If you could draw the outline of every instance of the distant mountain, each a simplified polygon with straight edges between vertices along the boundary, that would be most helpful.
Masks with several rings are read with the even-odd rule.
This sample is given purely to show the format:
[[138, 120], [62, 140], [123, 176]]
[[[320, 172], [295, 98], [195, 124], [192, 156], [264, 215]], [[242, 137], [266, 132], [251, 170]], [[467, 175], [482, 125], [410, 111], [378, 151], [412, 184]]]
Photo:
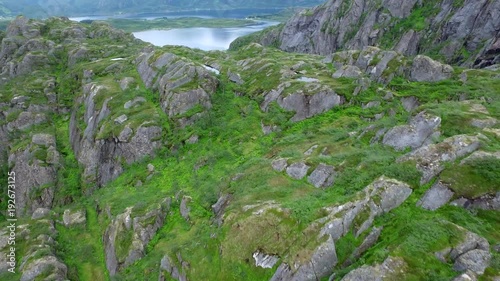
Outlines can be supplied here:
[[[469, 66], [483, 67], [500, 62], [500, 0], [465, 0], [461, 1], [443, 0], [438, 1], [396, 0], [375, 1], [371, 0], [331, 0], [321, 5], [298, 13], [279, 28], [273, 28], [263, 32], [255, 41], [265, 45], [274, 45], [285, 51], [327, 55], [340, 50], [361, 49], [367, 46], [375, 46], [385, 49], [392, 49], [405, 55], [412, 56], [419, 54], [425, 54], [448, 63], [456, 63]], [[249, 37], [240, 39], [246, 41]]]
[[320, 0], [256, 0], [252, 1], [236, 0], [190, 0], [186, 1], [180, 0], [125, 0], [121, 1], [105, 0], [70, 0], [66, 1], [54, 0], [6, 0], [0, 2], [0, 16], [10, 16], [19, 14], [23, 14], [30, 17], [67, 16], [97, 14], [137, 13], [162, 12], [183, 10], [224, 9], [251, 8], [282, 8], [294, 6], [313, 6], [324, 2]]

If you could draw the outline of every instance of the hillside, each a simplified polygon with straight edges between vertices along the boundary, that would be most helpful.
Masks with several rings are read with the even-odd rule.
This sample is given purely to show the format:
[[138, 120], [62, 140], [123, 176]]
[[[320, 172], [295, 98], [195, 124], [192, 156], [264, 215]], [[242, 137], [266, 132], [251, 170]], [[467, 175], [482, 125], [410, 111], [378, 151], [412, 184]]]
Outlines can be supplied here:
[[323, 1], [319, 0], [267, 0], [269, 1], [257, 0], [246, 1], [240, 0], [192, 0], [188, 1], [180, 0], [146, 0], [142, 1], [130, 0], [112, 1], [114, 0], [73, 0], [69, 1], [47, 0], [4, 0], [0, 2], [0, 16], [15, 16], [21, 14], [31, 17], [44, 18], [51, 16], [105, 15], [155, 13], [178, 11], [213, 10], [220, 10], [223, 14], [223, 10], [238, 9], [258, 9], [277, 8], [300, 7], [308, 7], [317, 5]]
[[[183, 47], [155, 47], [98, 21], [88, 25], [57, 17], [40, 21], [18, 16], [0, 36], [0, 179], [2, 190], [0, 197], [0, 280], [344, 280], [499, 280], [500, 271], [500, 70], [496, 64], [482, 69], [469, 69], [457, 64], [448, 65], [423, 55], [414, 56], [370, 46], [323, 55], [287, 52], [255, 43], [239, 43], [237, 50], [204, 52]], [[15, 273], [9, 273], [10, 233], [15, 233]], [[15, 206], [8, 201], [8, 182], [15, 187]], [[15, 232], [8, 229], [12, 215], [17, 218]]]
[[241, 38], [240, 42], [254, 41], [268, 46], [275, 46], [285, 51], [327, 55], [340, 50], [362, 49], [367, 46], [377, 46], [383, 49], [391, 49], [408, 56], [424, 54], [448, 63], [458, 64], [469, 67], [481, 68], [500, 62], [500, 1], [492, 0], [442, 0], [438, 1], [424, 0], [405, 0], [401, 1], [389, 0], [378, 1], [366, 0], [330, 0], [323, 4], [297, 14], [283, 25], [246, 38]]

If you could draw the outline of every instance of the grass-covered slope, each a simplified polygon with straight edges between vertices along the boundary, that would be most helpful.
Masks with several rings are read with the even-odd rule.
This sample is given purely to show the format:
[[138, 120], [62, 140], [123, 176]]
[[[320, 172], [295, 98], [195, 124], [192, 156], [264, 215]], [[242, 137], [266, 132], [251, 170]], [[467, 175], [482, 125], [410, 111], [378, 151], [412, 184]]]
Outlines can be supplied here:
[[[8, 148], [1, 151], [2, 183], [8, 169], [16, 169], [24, 160], [18, 154], [31, 156], [26, 162], [27, 173], [33, 173], [33, 167], [54, 168], [54, 183], [34, 190], [26, 198], [27, 205], [41, 204], [51, 210], [43, 218], [31, 217], [32, 211], [18, 219], [18, 265], [26, 265], [15, 275], [1, 271], [0, 280], [52, 280], [58, 275], [70, 280], [223, 280], [270, 280], [282, 263], [296, 270], [304, 269], [327, 237], [319, 234], [329, 223], [346, 215], [335, 208], [367, 200], [374, 206], [384, 206], [390, 193], [375, 193], [369, 198], [364, 192], [378, 182], [397, 183], [405, 188], [408, 197], [394, 197], [398, 204], [375, 214], [368, 230], [359, 231], [374, 212], [368, 204], [362, 204], [343, 234], [335, 239], [336, 262], [329, 261], [327, 271], [336, 273], [332, 280], [339, 280], [354, 269], [383, 263], [389, 257], [404, 262], [398, 273], [399, 280], [451, 280], [461, 273], [454, 268], [456, 257], [447, 256], [440, 262], [435, 253], [447, 248], [456, 249], [471, 232], [486, 239], [490, 258], [481, 280], [491, 280], [500, 275], [499, 232], [500, 226], [499, 211], [479, 205], [500, 192], [499, 148], [500, 116], [500, 71], [455, 69], [449, 78], [436, 82], [414, 82], [403, 71], [384, 84], [373, 81], [356, 90], [371, 75], [362, 73], [360, 78], [331, 78], [337, 70], [336, 62], [321, 56], [287, 53], [256, 45], [245, 46], [238, 51], [206, 52], [180, 47], [155, 48], [132, 40], [126, 35], [99, 24], [85, 25], [54, 19], [37, 26], [43, 31], [38, 40], [51, 40], [59, 46], [51, 64], [39, 71], [8, 78], [0, 86], [1, 125], [0, 140]], [[160, 73], [150, 84], [161, 83], [161, 73], [176, 73], [170, 67], [209, 65], [219, 70], [217, 88], [210, 96], [210, 107], [195, 106], [183, 114], [200, 114], [192, 125], [183, 126], [176, 121], [182, 116], [167, 116], [160, 104], [162, 88], [146, 86], [141, 77], [148, 77], [138, 66], [138, 54], [155, 50], [147, 62], [153, 65], [168, 52], [180, 57], [171, 64], [158, 67]], [[417, 160], [401, 161], [412, 149], [397, 150], [384, 144], [384, 135], [396, 126], [407, 126], [421, 111], [440, 118], [439, 135], [433, 134], [423, 148], [436, 146], [435, 154], [448, 155], [441, 164], [444, 170], [422, 185], [422, 166]], [[90, 137], [93, 145], [101, 145], [100, 155], [113, 167], [122, 166], [122, 172], [99, 188], [84, 177], [89, 161], [80, 152], [86, 148], [71, 141], [72, 128], [84, 132], [91, 122], [88, 115], [99, 116], [103, 117]], [[161, 136], [150, 141], [162, 145], [143, 158], [128, 162], [126, 156], [108, 161], [120, 147], [120, 135], [127, 125], [135, 132], [144, 121], [161, 128]], [[300, 121], [292, 120], [296, 113], [283, 107], [280, 102], [291, 96], [302, 96], [307, 100], [319, 91], [332, 92], [344, 98], [344, 102]], [[469, 202], [465, 205], [447, 203], [434, 211], [421, 208], [419, 201], [439, 181], [454, 193], [448, 202], [463, 198]], [[488, 155], [465, 160], [471, 153], [456, 156], [446, 139], [465, 134], [481, 143], [475, 149]], [[320, 164], [334, 167], [334, 181], [323, 188], [316, 188], [308, 179]], [[296, 179], [272, 168], [276, 159], [285, 159], [287, 167], [300, 162], [310, 167], [303, 179]], [[33, 136], [42, 133], [55, 136], [58, 162], [50, 161], [50, 149], [33, 140]], [[256, 267], [254, 253], [262, 253], [279, 259], [269, 268]], [[357, 254], [355, 250], [378, 227], [381, 233], [371, 246]], [[44, 120], [28, 126], [20, 123], [25, 113], [46, 115]], [[180, 95], [202, 87], [189, 82], [172, 93]], [[281, 88], [280, 97], [262, 109], [267, 96]], [[145, 101], [128, 109], [123, 104], [136, 97], [143, 97]], [[55, 191], [50, 205], [44, 199], [45, 189]], [[95, 85], [106, 90], [86, 92], [86, 85]], [[85, 97], [92, 94], [95, 107], [92, 111]], [[128, 77], [135, 81], [122, 89], [121, 82]], [[2, 188], [1, 209], [6, 210], [5, 192]], [[22, 62], [25, 54], [16, 53], [15, 64]], [[404, 101], [410, 98], [418, 102], [408, 108]], [[115, 120], [124, 114], [129, 118], [123, 124]], [[49, 265], [36, 267], [37, 261], [49, 261]], [[28, 272], [38, 272], [33, 279], [26, 277]], [[329, 280], [329, 274], [314, 280]], [[6, 224], [3, 212], [1, 226]]]

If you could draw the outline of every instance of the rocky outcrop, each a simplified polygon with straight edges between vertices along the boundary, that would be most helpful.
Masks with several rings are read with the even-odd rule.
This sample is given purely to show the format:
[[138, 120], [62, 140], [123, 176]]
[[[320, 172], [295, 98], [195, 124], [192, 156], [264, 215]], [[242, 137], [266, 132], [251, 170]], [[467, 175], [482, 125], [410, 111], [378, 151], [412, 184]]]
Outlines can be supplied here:
[[51, 208], [53, 203], [55, 189], [57, 181], [57, 173], [59, 162], [59, 154], [56, 148], [55, 136], [48, 134], [35, 134], [29, 144], [25, 148], [10, 152], [9, 160], [9, 164], [12, 168], [12, 171], [19, 175], [16, 179], [16, 194], [17, 216], [31, 215], [37, 208]]
[[[262, 111], [267, 111], [268, 107], [271, 102], [277, 102], [278, 105], [285, 110], [295, 112], [295, 115], [290, 120], [294, 122], [300, 121], [324, 112], [334, 107], [341, 105], [345, 103], [345, 98], [337, 94], [328, 87], [317, 83], [308, 83], [302, 91], [286, 94], [286, 89], [292, 85], [289, 83], [280, 84], [277, 89], [272, 90], [264, 95], [264, 101], [261, 105]], [[315, 93], [311, 94], [303, 93], [314, 90]]]
[[496, 192], [495, 194], [489, 194], [481, 196], [477, 198], [469, 198], [461, 197], [451, 202], [450, 205], [462, 207], [468, 209], [472, 209], [495, 210], [500, 210], [500, 192]]
[[122, 126], [123, 130], [116, 136], [106, 136], [106, 138], [99, 137], [99, 133], [104, 130], [103, 121], [108, 120], [112, 116], [113, 110], [108, 104], [112, 97], [105, 98], [104, 102], [100, 105], [96, 103], [96, 99], [106, 96], [108, 89], [106, 86], [93, 83], [83, 85], [83, 95], [76, 100], [77, 107], [81, 105], [85, 110], [82, 117], [77, 110], [73, 110], [70, 122], [70, 139], [72, 143], [72, 147], [78, 160], [84, 167], [83, 177], [85, 181], [94, 183], [97, 188], [114, 179], [123, 172], [123, 162], [130, 164], [143, 158], [148, 155], [154, 155], [156, 149], [161, 146], [162, 128], [153, 121], [155, 117], [151, 116], [152, 120], [143, 122], [135, 128], [128, 125], [128, 123], [122, 122]]
[[321, 235], [328, 234], [336, 240], [345, 235], [353, 228], [354, 235], [358, 236], [363, 232], [371, 227], [375, 218], [381, 214], [386, 213], [402, 204], [412, 193], [412, 189], [405, 183], [392, 179], [381, 177], [365, 188], [360, 194], [361, 199], [338, 206], [326, 208], [329, 213], [327, 217], [319, 220], [326, 225], [321, 230]]
[[345, 260], [345, 261], [342, 265], [344, 268], [349, 266], [354, 262], [359, 259], [362, 255], [363, 254], [374, 245], [375, 245], [379, 238], [382, 230], [384, 228], [380, 227], [374, 227], [367, 237], [365, 238], [360, 246], [355, 249], [349, 258]]
[[224, 194], [219, 197], [219, 198], [216, 203], [211, 206], [212, 210], [215, 215], [215, 221], [219, 227], [221, 226], [224, 220], [224, 213], [226, 208], [230, 203], [232, 196], [231, 194]]
[[468, 271], [481, 276], [489, 265], [491, 258], [491, 254], [489, 250], [490, 246], [487, 240], [484, 238], [457, 225], [452, 226], [458, 228], [465, 235], [462, 241], [452, 248], [447, 248], [435, 254], [442, 262], [446, 262], [450, 261], [454, 263], [453, 269], [463, 272]]
[[310, 259], [310, 260], [300, 265], [295, 272], [286, 264], [281, 264], [273, 276], [269, 281], [298, 281], [319, 280], [317, 279], [331, 274], [333, 268], [338, 262], [333, 239], [330, 236], [325, 242], [321, 243], [319, 247], [315, 250]]
[[287, 159], [281, 158], [280, 158], [272, 161], [272, 167], [274, 171], [280, 172], [284, 171], [287, 167], [288, 166]]
[[417, 169], [423, 173], [420, 183], [424, 184], [428, 182], [437, 175], [444, 169], [444, 163], [447, 162], [456, 160], [457, 158], [465, 156], [473, 152], [479, 148], [480, 144], [480, 136], [457, 135], [446, 139], [442, 142], [437, 144], [432, 144], [424, 146], [399, 158], [397, 162], [411, 161], [415, 161]]
[[421, 82], [434, 82], [450, 78], [453, 72], [453, 68], [449, 65], [445, 65], [430, 58], [425, 56], [420, 55], [415, 57], [410, 71], [410, 76], [411, 80]]
[[332, 62], [337, 70], [333, 75], [333, 78], [345, 77], [350, 78], [358, 78], [364, 75], [370, 78], [371, 81], [375, 81], [379, 83], [386, 84], [390, 82], [395, 76], [405, 74], [407, 66], [406, 60], [402, 55], [392, 51], [385, 51], [376, 47], [368, 46], [359, 51], [353, 50], [337, 52], [332, 57]]
[[[169, 256], [165, 255], [162, 259], [160, 263], [160, 272], [159, 281], [163, 281], [173, 279], [179, 281], [188, 281], [188, 280], [184, 271], [183, 262], [182, 259], [178, 261], [181, 265], [180, 269], [175, 264]], [[169, 279], [165, 279], [165, 273], [169, 274]]]
[[306, 164], [302, 162], [298, 162], [292, 164], [286, 168], [286, 172], [290, 177], [294, 179], [299, 180], [305, 177], [310, 167]]
[[328, 165], [321, 163], [316, 168], [309, 176], [308, 178], [308, 182], [315, 186], [317, 188], [323, 188], [331, 186], [334, 182], [335, 177], [336, 173], [333, 166]]
[[417, 206], [420, 206], [425, 209], [434, 211], [450, 201], [454, 194], [449, 188], [440, 182], [436, 182], [431, 188], [427, 190], [423, 197], [417, 202]]
[[278, 262], [279, 258], [280, 257], [273, 255], [269, 255], [258, 251], [252, 254], [255, 261], [255, 265], [256, 267], [269, 268], [273, 268], [276, 263]]
[[153, 51], [145, 50], [136, 58], [137, 70], [143, 81], [146, 87], [159, 91], [160, 103], [163, 110], [169, 117], [177, 120], [181, 126], [190, 125], [201, 116], [203, 112], [212, 107], [210, 96], [217, 90], [218, 82], [213, 73], [202, 66], [170, 53], [157, 54]]
[[167, 198], [152, 208], [147, 213], [142, 215], [134, 214], [134, 207], [127, 208], [124, 213], [117, 215], [106, 229], [103, 237], [103, 241], [105, 249], [106, 266], [111, 276], [115, 275], [118, 271], [140, 259], [145, 255], [145, 248], [156, 232], [164, 223], [168, 212], [170, 209], [171, 199]]
[[[485, 67], [498, 61], [498, 45], [500, 24], [497, 11], [500, 10], [500, 1], [477, 0], [466, 0], [458, 4], [449, 0], [427, 2], [412, 0], [397, 1], [389, 0], [380, 1], [362, 0], [351, 1], [345, 0], [331, 0], [312, 9], [303, 10], [292, 17], [277, 32], [274, 28], [257, 37], [260, 44], [277, 44], [283, 51], [328, 55], [339, 50], [362, 49], [367, 46], [381, 45], [385, 48], [391, 48], [405, 55], [413, 56], [418, 53], [423, 54], [432, 52], [442, 54], [448, 62], [459, 62], [469, 66]], [[411, 23], [411, 16], [423, 12], [426, 16], [425, 22]], [[462, 49], [473, 55], [468, 59], [463, 56]], [[485, 40], [486, 44], [482, 45]]]
[[79, 224], [85, 224], [86, 222], [86, 212], [83, 210], [79, 210], [74, 212], [70, 211], [72, 210], [66, 209], [63, 214], [63, 224], [67, 227]]
[[398, 257], [388, 257], [382, 264], [378, 264], [373, 266], [364, 265], [350, 272], [340, 280], [345, 281], [367, 281], [390, 280], [395, 280], [403, 277], [407, 266], [406, 262], [402, 258]]
[[56, 45], [53, 41], [47, 40], [42, 38], [40, 29], [45, 24], [42, 22], [28, 19], [20, 15], [8, 26], [5, 38], [2, 39], [0, 50], [0, 84], [11, 78], [21, 75], [25, 75], [34, 71], [43, 69], [53, 62], [53, 58], [49, 58], [48, 54], [52, 53]]
[[179, 208], [181, 216], [187, 221], [191, 220], [190, 219], [190, 212], [191, 208], [189, 206], [192, 200], [192, 198], [188, 196], [183, 196], [181, 201], [180, 204], [180, 208]]
[[[21, 256], [15, 268], [17, 273], [20, 272], [20, 278], [16, 280], [26, 281], [41, 280], [67, 280], [68, 267], [56, 256], [57, 243], [56, 241], [57, 233], [52, 220], [42, 219], [37, 219], [30, 222], [30, 224], [18, 225], [16, 231], [16, 247], [22, 240], [23, 248], [17, 247], [16, 258]], [[8, 265], [5, 259], [10, 248], [13, 244], [9, 246], [7, 243], [9, 236], [6, 232], [0, 232], [0, 274], [4, 273], [11, 274], [7, 269]]]
[[[319, 246], [314, 250], [310, 258], [305, 261], [296, 261], [290, 265], [286, 263], [282, 263], [277, 269], [271, 280], [274, 281], [282, 281], [295, 280], [299, 281], [316, 280], [329, 276], [332, 272], [333, 268], [338, 263], [335, 247], [335, 241], [342, 237], [352, 230], [356, 237], [371, 227], [375, 217], [388, 212], [402, 204], [412, 193], [412, 189], [405, 183], [392, 179], [380, 177], [362, 191], [355, 197], [360, 199], [343, 205], [324, 208], [328, 215], [314, 222], [313, 226], [323, 225], [318, 236], [318, 242]], [[378, 239], [381, 229], [374, 229], [371, 234], [367, 236], [364, 243], [351, 255], [353, 261], [372, 244]]]
[[432, 116], [424, 112], [421, 112], [411, 119], [408, 125], [403, 125], [397, 126], [389, 130], [384, 136], [382, 143], [385, 145], [391, 146], [397, 150], [403, 150], [408, 147], [415, 149], [432, 142], [432, 138], [439, 136], [439, 127], [441, 123], [441, 118], [434, 116]]

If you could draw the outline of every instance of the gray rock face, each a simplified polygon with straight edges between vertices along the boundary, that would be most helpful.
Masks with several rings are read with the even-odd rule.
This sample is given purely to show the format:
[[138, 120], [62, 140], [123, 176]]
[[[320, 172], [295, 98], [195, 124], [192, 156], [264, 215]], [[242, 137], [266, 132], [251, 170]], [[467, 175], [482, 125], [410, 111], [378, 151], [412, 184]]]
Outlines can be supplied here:
[[190, 221], [189, 220], [190, 207], [188, 205], [191, 201], [191, 197], [187, 196], [183, 196], [182, 201], [181, 199], [180, 210], [181, 215], [186, 221]]
[[229, 204], [232, 197], [230, 194], [225, 194], [220, 196], [216, 203], [211, 206], [213, 211], [215, 215], [215, 219], [219, 227], [222, 225], [223, 221], [224, 213], [225, 209]]
[[399, 18], [404, 18], [410, 15], [410, 13], [413, 8], [417, 2], [419, 0], [410, 0], [406, 1], [394, 0], [384, 0], [382, 3], [383, 6], [389, 10], [392, 16]]
[[39, 112], [35, 112], [23, 111], [18, 117], [17, 119], [7, 124], [6, 128], [8, 132], [12, 132], [17, 130], [21, 130], [22, 131], [27, 129], [35, 125], [37, 125], [43, 123], [47, 121], [47, 116], [43, 113]]
[[47, 134], [34, 134], [32, 137], [32, 143], [38, 145], [44, 146], [46, 147], [55, 146], [55, 138], [53, 135]]
[[[299, 261], [294, 261], [294, 268], [284, 263], [280, 265], [271, 280], [280, 281], [297, 280], [295, 281], [309, 280], [314, 281], [329, 276], [338, 261], [335, 250], [335, 241], [348, 233], [352, 229], [357, 237], [367, 229], [371, 227], [375, 217], [387, 212], [401, 205], [412, 193], [412, 189], [406, 184], [390, 178], [380, 177], [362, 191], [355, 197], [360, 199], [343, 205], [324, 208], [329, 214], [325, 217], [314, 222], [315, 225], [323, 225], [318, 236], [318, 241], [323, 241], [315, 250], [310, 259], [305, 262]], [[374, 229], [367, 237], [364, 242], [353, 254], [350, 258], [353, 260], [374, 243], [380, 234], [381, 229]], [[364, 220], [365, 221], [353, 228], [354, 220]], [[327, 237], [326, 241], [322, 240]]]
[[276, 264], [279, 259], [279, 257], [272, 255], [265, 254], [258, 251], [253, 254], [253, 257], [255, 261], [255, 266], [257, 267], [268, 268], [272, 268]]
[[349, 266], [354, 262], [361, 257], [361, 255], [374, 245], [377, 241], [381, 233], [382, 229], [382, 227], [374, 227], [368, 236], [365, 238], [360, 246], [356, 248], [349, 258], [345, 260], [345, 261], [342, 265], [344, 268]]
[[378, 265], [370, 266], [365, 265], [348, 273], [348, 274], [341, 279], [343, 281], [374, 281], [391, 280], [395, 280], [403, 274], [407, 266], [403, 259], [399, 257], [388, 257], [383, 263]]
[[[290, 120], [293, 122], [297, 122], [322, 113], [334, 107], [345, 103], [345, 98], [337, 94], [327, 86], [319, 84], [316, 82], [308, 82], [301, 91], [296, 92], [286, 95], [284, 92], [289, 83], [283, 83], [273, 90], [265, 94], [264, 101], [261, 105], [262, 111], [267, 111], [268, 107], [270, 103], [276, 101], [280, 107], [288, 111], [296, 112], [295, 114]], [[305, 93], [304, 90], [314, 92], [312, 93]]]
[[431, 141], [430, 137], [440, 132], [438, 130], [441, 123], [441, 118], [429, 115], [424, 112], [421, 112], [413, 118], [408, 125], [397, 126], [388, 131], [384, 136], [382, 143], [389, 146], [393, 147], [397, 150], [403, 150], [408, 147], [415, 149]]
[[326, 165], [322, 163], [316, 167], [316, 168], [310, 175], [308, 178], [308, 182], [318, 188], [322, 188], [330, 186], [333, 184], [334, 180], [336, 174], [333, 166]]
[[37, 276], [43, 275], [48, 271], [50, 272], [51, 280], [66, 280], [67, 271], [67, 267], [62, 263], [54, 256], [45, 256], [34, 261], [30, 263], [23, 269], [23, 273], [20, 280], [23, 281], [28, 281], [35, 280]]
[[327, 234], [336, 240], [345, 235], [352, 229], [354, 220], [358, 217], [363, 217], [362, 222], [353, 229], [356, 236], [358, 236], [373, 225], [374, 218], [382, 214], [386, 213], [402, 204], [412, 193], [412, 189], [406, 184], [397, 180], [380, 177], [362, 191], [359, 196], [361, 199], [338, 206], [326, 208], [330, 215], [320, 220], [324, 225], [320, 232], [320, 236]]
[[470, 270], [480, 275], [484, 274], [484, 271], [489, 265], [491, 258], [491, 253], [487, 250], [482, 250], [476, 249], [467, 252], [460, 256], [456, 260], [453, 268], [458, 271]]
[[[389, 47], [402, 54], [412, 56], [424, 52], [436, 51], [445, 56], [448, 62], [455, 62], [461, 60], [461, 51], [462, 46], [474, 56], [468, 61], [460, 61], [466, 65], [470, 66], [474, 64], [478, 67], [486, 67], [499, 61], [499, 48], [500, 44], [498, 32], [500, 25], [498, 21], [498, 12], [500, 5], [497, 1], [479, 0], [465, 0], [462, 5], [457, 6], [449, 0], [443, 0], [427, 4], [417, 0], [385, 0], [381, 1], [357, 0], [350, 6], [345, 4], [343, 0], [331, 0], [325, 3], [307, 11], [298, 12], [279, 29], [273, 28], [258, 38], [259, 42], [264, 45], [278, 45], [283, 51], [329, 55], [341, 49], [359, 50], [365, 47], [386, 44], [383, 40], [386, 34], [399, 26], [395, 23], [402, 21], [424, 5], [431, 5], [439, 11], [436, 15], [427, 15], [426, 20], [428, 24], [422, 31], [408, 30], [398, 30], [393, 33], [398, 34], [392, 41], [393, 45]], [[486, 42], [484, 47], [478, 42]]]
[[[133, 263], [137, 260], [142, 258], [145, 254], [145, 248], [156, 232], [164, 224], [167, 213], [170, 209], [171, 199], [168, 197], [146, 214], [139, 216], [133, 214], [133, 207], [127, 208], [124, 213], [118, 215], [112, 221], [105, 231], [103, 238], [103, 242], [105, 250], [105, 254], [106, 266], [110, 275], [113, 276], [123, 268]], [[119, 256], [116, 249], [116, 243], [129, 243], [126, 255]], [[127, 235], [132, 240], [118, 241], [121, 239], [126, 239]]]
[[[24, 238], [26, 245], [25, 254], [18, 267], [16, 267], [16, 272], [20, 271], [21, 275], [19, 280], [28, 281], [43, 279], [44, 280], [68, 280], [67, 275], [67, 267], [55, 254], [56, 245], [55, 238], [57, 234], [52, 220], [40, 219], [33, 225], [23, 225], [23, 233], [28, 234], [22, 237]], [[47, 233], [36, 236], [29, 235], [31, 234], [40, 232]], [[17, 227], [21, 230], [21, 225]], [[3, 251], [0, 256], [4, 256]]]
[[423, 197], [417, 202], [417, 206], [420, 206], [425, 209], [434, 211], [436, 210], [445, 204], [449, 202], [449, 200], [454, 196], [454, 192], [440, 182], [436, 182], [431, 188], [427, 190]]
[[235, 73], [229, 71], [228, 74], [229, 81], [230, 81], [239, 85], [245, 84], [244, 83], [244, 82], [239, 74]]
[[131, 77], [126, 77], [121, 80], [120, 81], [120, 87], [122, 90], [126, 90], [130, 88], [135, 82], [135, 79]]
[[125, 109], [128, 109], [139, 106], [143, 103], [146, 102], [146, 99], [142, 97], [137, 97], [125, 103], [124, 106]]
[[40, 219], [49, 215], [50, 211], [50, 209], [46, 208], [37, 208], [33, 213], [32, 215], [32, 219]]
[[477, 281], [476, 275], [472, 272], [468, 271], [466, 272], [461, 274], [453, 279], [452, 281]]
[[[105, 93], [107, 87], [94, 83], [90, 83], [83, 86], [83, 95], [78, 98], [76, 103], [83, 106], [86, 109], [82, 117], [75, 109], [72, 113], [70, 123], [70, 140], [77, 159], [84, 168], [83, 179], [88, 182], [92, 182], [95, 187], [99, 187], [114, 179], [123, 172], [122, 164], [124, 159], [128, 165], [145, 157], [154, 155], [157, 148], [161, 147], [162, 128], [151, 121], [146, 121], [133, 129], [126, 125], [122, 132], [114, 139], [99, 139], [98, 135], [102, 128], [103, 121], [108, 120], [112, 112], [108, 106], [109, 98], [104, 101], [101, 108], [97, 108], [94, 98]], [[124, 117], [120, 116], [117, 120], [118, 124], [125, 123], [129, 117]], [[85, 129], [81, 132], [79, 123], [83, 123]]]
[[350, 78], [357, 78], [361, 77], [362, 73], [360, 69], [356, 66], [350, 65], [347, 65], [343, 66], [334, 73], [332, 77], [335, 78], [339, 78], [343, 77]]
[[446, 162], [453, 161], [460, 157], [466, 156], [468, 154], [473, 152], [479, 148], [480, 142], [480, 136], [457, 135], [446, 139], [442, 142], [437, 144], [432, 144], [424, 146], [399, 158], [397, 162], [412, 161], [417, 161], [417, 169], [423, 173], [421, 180], [421, 184], [424, 184], [428, 182], [437, 175], [444, 169], [444, 163]]
[[498, 123], [498, 120], [494, 118], [488, 117], [483, 119], [478, 119], [474, 118], [471, 122], [471, 125], [475, 127], [483, 129], [486, 128], [490, 128], [494, 126]]
[[160, 272], [159, 281], [166, 281], [165, 276], [163, 271], [165, 271], [170, 277], [171, 278], [178, 281], [188, 281], [188, 280], [185, 273], [183, 272], [183, 268], [179, 269], [167, 255], [165, 255], [162, 259], [160, 263]]
[[160, 101], [162, 109], [169, 117], [179, 119], [180, 124], [183, 126], [189, 125], [200, 117], [199, 112], [188, 116], [184, 116], [192, 109], [199, 106], [204, 110], [211, 108], [210, 96], [215, 92], [218, 85], [218, 80], [213, 76], [212, 72], [199, 65], [170, 53], [163, 53], [154, 63], [149, 63], [150, 58], [154, 56], [156, 52], [144, 52], [140, 54], [136, 61], [137, 65], [137, 69], [146, 87], [160, 91]]
[[336, 106], [343, 104], [346, 100], [332, 91], [321, 91], [316, 94], [312, 96], [301, 94], [294, 94], [284, 97], [278, 98], [278, 104], [283, 108], [290, 111], [294, 111], [297, 113], [292, 117], [291, 121], [295, 121], [295, 122], [303, 120], [324, 112]]
[[485, 195], [478, 198], [470, 199], [462, 197], [458, 199], [451, 202], [450, 205], [464, 207], [462, 208], [471, 209], [496, 210], [500, 210], [500, 192], [495, 193], [497, 194], [491, 195]]
[[332, 268], [336, 265], [338, 261], [335, 249], [335, 244], [332, 238], [330, 237], [318, 247], [312, 255], [309, 261], [299, 265], [296, 271], [292, 272], [289, 266], [285, 264], [281, 264], [271, 279], [271, 281], [283, 281], [287, 280], [294, 281], [314, 281], [320, 278], [328, 276], [332, 273]]
[[420, 105], [418, 99], [414, 97], [410, 96], [411, 97], [405, 97], [401, 99], [401, 102], [404, 108], [407, 112], [411, 112]]
[[71, 212], [71, 210], [67, 209], [64, 211], [63, 218], [63, 222], [66, 227], [67, 227], [78, 224], [85, 224], [86, 222], [86, 213], [84, 210], [80, 210], [75, 212]]
[[285, 170], [288, 164], [287, 163], [287, 159], [281, 158], [280, 158], [272, 161], [272, 168], [276, 171], [281, 172]]
[[38, 21], [30, 20], [21, 16], [11, 22], [7, 29], [6, 38], [3, 38], [0, 48], [0, 79], [0, 84], [16, 76], [28, 74], [36, 70], [41, 70], [51, 64], [47, 54], [53, 52], [55, 45], [52, 41], [41, 38], [40, 29], [44, 24]]
[[294, 179], [299, 180], [305, 177], [310, 167], [304, 163], [302, 162], [297, 162], [299, 163], [294, 163], [287, 167], [286, 169], [286, 173], [291, 177]]
[[421, 82], [434, 82], [450, 78], [453, 72], [453, 68], [451, 66], [443, 64], [433, 60], [430, 58], [425, 56], [419, 55], [413, 61], [413, 63], [410, 76], [411, 80]]
[[[23, 150], [20, 150], [10, 154], [9, 159], [9, 164], [18, 177], [16, 177], [16, 196], [17, 216], [31, 215], [37, 208], [44, 208], [51, 209], [54, 198], [54, 191], [57, 178], [58, 153], [54, 150], [48, 150], [54, 146], [45, 147], [37, 145], [33, 143]], [[55, 155], [49, 157], [49, 151]], [[53, 135], [52, 137], [48, 139], [53, 139]]]
[[463, 240], [451, 249], [447, 248], [440, 252], [436, 253], [436, 256], [440, 256], [440, 260], [445, 263], [449, 262], [450, 259], [454, 264], [453, 268], [458, 271], [466, 272], [466, 274], [478, 275], [482, 275], [484, 271], [489, 265], [491, 258], [491, 254], [489, 251], [490, 245], [486, 239], [462, 227], [453, 224], [453, 227], [457, 228], [465, 234]]
[[361, 78], [363, 74], [369, 77], [368, 81], [372, 80], [384, 84], [388, 84], [395, 75], [403, 75], [406, 68], [406, 61], [403, 56], [393, 51], [385, 51], [375, 47], [368, 46], [359, 51], [343, 51], [335, 53], [332, 58], [332, 61], [334, 65], [338, 70], [334, 73], [333, 78], [345, 77], [352, 78]]

